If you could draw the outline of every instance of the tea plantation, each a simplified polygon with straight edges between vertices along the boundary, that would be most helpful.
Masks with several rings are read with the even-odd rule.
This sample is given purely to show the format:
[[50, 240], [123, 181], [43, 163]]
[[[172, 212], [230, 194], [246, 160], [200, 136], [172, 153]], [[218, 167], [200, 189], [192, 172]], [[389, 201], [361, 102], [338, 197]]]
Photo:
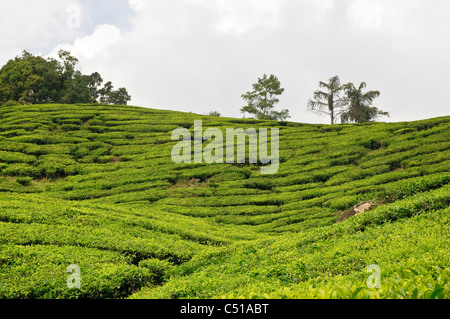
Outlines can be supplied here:
[[[224, 118], [127, 106], [88, 105], [24, 105], [0, 107], [0, 298], [379, 298], [450, 298], [450, 116], [413, 122], [322, 125]], [[180, 127], [193, 130], [194, 120], [203, 120], [203, 128], [279, 128], [280, 164], [278, 174], [262, 175], [257, 164], [174, 164], [171, 158], [171, 150], [177, 142], [170, 139], [172, 131]], [[375, 201], [377, 208], [336, 224], [341, 214], [361, 201]], [[81, 288], [68, 288], [68, 265], [78, 265], [81, 271]], [[367, 270], [371, 264], [379, 268], [378, 287], [371, 286], [373, 273]]]

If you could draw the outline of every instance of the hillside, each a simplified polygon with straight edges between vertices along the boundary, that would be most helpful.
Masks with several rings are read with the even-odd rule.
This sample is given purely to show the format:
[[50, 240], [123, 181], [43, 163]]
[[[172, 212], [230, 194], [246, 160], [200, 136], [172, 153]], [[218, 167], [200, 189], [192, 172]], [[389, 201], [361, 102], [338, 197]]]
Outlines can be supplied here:
[[[0, 298], [352, 298], [450, 298], [449, 208], [450, 192], [450, 116], [413, 122], [323, 125], [211, 117], [201, 115], [125, 106], [90, 105], [26, 105], [0, 107]], [[203, 128], [216, 127], [225, 132], [226, 128], [280, 128], [280, 165], [277, 175], [262, 175], [256, 164], [174, 164], [171, 159], [171, 151], [176, 142], [171, 140], [171, 132], [179, 127], [193, 129], [194, 120], [203, 120]], [[340, 215], [355, 204], [365, 200], [376, 201], [380, 206], [369, 212], [336, 224]], [[81, 289], [67, 287], [68, 268], [73, 263], [81, 268]], [[380, 288], [368, 288], [366, 282], [371, 274], [367, 270], [367, 265], [378, 265], [381, 272]]]

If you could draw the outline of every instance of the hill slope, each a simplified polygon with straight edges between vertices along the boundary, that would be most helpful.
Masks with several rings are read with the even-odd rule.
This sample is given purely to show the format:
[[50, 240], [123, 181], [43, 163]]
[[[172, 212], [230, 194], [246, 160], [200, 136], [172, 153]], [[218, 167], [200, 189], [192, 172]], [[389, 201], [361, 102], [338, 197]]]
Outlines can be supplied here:
[[[0, 283], [0, 298], [124, 298], [190, 298], [244, 297], [331, 298], [364, 297], [383, 298], [450, 297], [449, 245], [450, 117], [403, 123], [372, 123], [361, 125], [309, 125], [296, 123], [222, 118], [125, 106], [77, 105], [26, 105], [0, 108]], [[278, 127], [280, 131], [280, 168], [276, 175], [261, 175], [256, 164], [174, 164], [171, 159], [171, 132], [178, 127], [193, 129], [194, 120], [203, 120], [203, 128], [265, 128]], [[380, 205], [374, 210], [336, 224], [338, 217], [347, 209], [363, 200], [377, 201]], [[71, 263], [81, 267], [81, 289], [69, 289], [67, 268]], [[381, 272], [380, 289], [368, 289], [366, 281], [371, 274], [367, 272], [367, 265], [377, 265]]]

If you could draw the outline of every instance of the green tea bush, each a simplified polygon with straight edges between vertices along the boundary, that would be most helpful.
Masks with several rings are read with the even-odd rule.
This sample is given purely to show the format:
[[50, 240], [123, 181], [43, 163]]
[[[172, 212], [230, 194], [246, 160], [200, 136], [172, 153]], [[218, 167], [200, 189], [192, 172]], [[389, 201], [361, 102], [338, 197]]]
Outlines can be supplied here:
[[168, 279], [168, 273], [173, 266], [173, 265], [166, 261], [157, 259], [146, 259], [139, 262], [139, 267], [147, 269], [154, 276], [152, 279], [154, 283], [159, 284]]
[[14, 152], [10, 152], [0, 151], [0, 162], [9, 163], [32, 163], [36, 161], [36, 157], [31, 155], [27, 155], [22, 153]]
[[23, 186], [29, 186], [29, 185], [33, 179], [32, 178], [27, 176], [28, 177], [18, 177], [16, 180], [17, 183]]
[[41, 176], [41, 172], [39, 168], [23, 163], [16, 163], [8, 165], [6, 168], [2, 169], [2, 174], [8, 176], [15, 176], [28, 177], [26, 176], [35, 177], [39, 177]]
[[[242, 298], [448, 298], [448, 239], [449, 209], [449, 117], [402, 123], [345, 124], [332, 126], [246, 119], [231, 119], [127, 106], [89, 105], [17, 105], [0, 108], [0, 281], [0, 298]], [[280, 128], [280, 166], [276, 175], [260, 175], [260, 164], [173, 164], [170, 151], [176, 142], [171, 140], [171, 131], [181, 126], [193, 131], [194, 120], [203, 119], [203, 128], [216, 127], [224, 132], [228, 128]], [[368, 212], [336, 224], [339, 214], [361, 201], [374, 201], [381, 205]], [[72, 263], [81, 267], [82, 284], [80, 289], [67, 289], [67, 267]], [[367, 265], [376, 264], [381, 268], [381, 289], [367, 289]]]

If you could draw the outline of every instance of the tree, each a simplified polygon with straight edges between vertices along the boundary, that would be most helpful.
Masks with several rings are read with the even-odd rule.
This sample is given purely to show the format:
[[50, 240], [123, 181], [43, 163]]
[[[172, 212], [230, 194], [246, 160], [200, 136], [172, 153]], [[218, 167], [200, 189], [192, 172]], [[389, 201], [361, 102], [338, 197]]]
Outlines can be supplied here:
[[27, 51], [23, 51], [22, 55], [8, 61], [0, 70], [0, 105], [8, 101], [16, 101], [21, 104], [66, 103], [96, 103], [100, 99], [100, 103], [117, 104], [127, 104], [131, 97], [125, 88], [121, 88], [114, 92], [112, 82], [107, 82], [101, 90], [99, 88], [103, 81], [101, 75], [97, 72], [87, 75], [82, 74], [77, 68], [79, 60], [68, 51], [61, 50], [57, 52], [59, 60], [50, 58], [46, 59], [33, 55]]
[[90, 96], [90, 90], [88, 86], [89, 81], [89, 77], [82, 74], [79, 70], [75, 70], [79, 62], [79, 61], [76, 57], [72, 56], [70, 52], [63, 50], [58, 50], [58, 56], [62, 63], [62, 74], [63, 88], [62, 88], [59, 102], [67, 104], [82, 103], [90, 103], [91, 99]]
[[336, 123], [338, 116], [342, 113], [347, 101], [343, 95], [342, 96], [343, 87], [338, 76], [333, 76], [335, 77], [330, 78], [327, 83], [320, 81], [319, 86], [324, 89], [324, 91], [318, 90], [314, 92], [313, 99], [308, 100], [308, 110], [315, 113], [320, 114], [325, 114], [331, 117], [331, 123], [332, 125]]
[[75, 71], [72, 77], [66, 80], [64, 84], [64, 88], [59, 102], [65, 104], [86, 103], [90, 103], [91, 99], [90, 92], [88, 86], [88, 76], [84, 75], [79, 71]]
[[118, 90], [110, 92], [109, 95], [108, 101], [110, 104], [121, 105], [127, 105], [128, 101], [132, 100], [131, 99], [131, 96], [130, 96], [125, 88], [119, 88]]
[[205, 115], [216, 117], [221, 117], [221, 114], [217, 111], [211, 111]]
[[131, 97], [126, 89], [127, 88], [120, 88], [117, 90], [113, 90], [114, 86], [113, 88], [112, 82], [109, 81], [105, 83], [104, 87], [98, 90], [98, 94], [100, 103], [106, 104], [125, 105], [131, 100]]
[[357, 89], [353, 83], [348, 83], [344, 87], [349, 104], [348, 108], [341, 114], [341, 118], [343, 123], [347, 123], [351, 122], [360, 123], [371, 122], [377, 119], [381, 116], [389, 116], [389, 113], [380, 110], [376, 107], [372, 106], [373, 100], [380, 96], [380, 91], [370, 91], [365, 93], [361, 92], [366, 88], [366, 83], [362, 82]]
[[105, 83], [103, 88], [98, 91], [99, 97], [99, 102], [103, 104], [105, 104], [109, 103], [109, 97], [111, 93], [113, 90], [113, 86], [111, 81], [109, 81]]
[[284, 88], [281, 88], [281, 83], [275, 75], [267, 76], [265, 73], [262, 78], [258, 78], [258, 82], [253, 85], [253, 90], [246, 93], [241, 96], [248, 104], [240, 109], [243, 114], [248, 113], [254, 116], [254, 118], [264, 120], [262, 119], [277, 120], [284, 120], [290, 117], [289, 112], [286, 108], [281, 111], [273, 111], [274, 106], [280, 101], [276, 96], [280, 96], [284, 91]]
[[98, 98], [99, 90], [99, 86], [102, 84], [103, 80], [101, 76], [98, 72], [93, 72], [88, 78], [88, 87], [90, 92], [91, 98], [90, 102], [93, 103], [98, 103], [97, 98]]
[[19, 102], [23, 104], [32, 103], [50, 103], [58, 100], [58, 92], [61, 86], [61, 80], [58, 64], [53, 60], [46, 61], [43, 57], [36, 57], [32, 55], [27, 51], [23, 51], [21, 56], [8, 61], [7, 64], [0, 69], [0, 102], [5, 102], [9, 100]]
[[63, 62], [63, 74], [65, 78], [65, 79], [70, 78], [74, 75], [76, 66], [79, 62], [77, 58], [72, 56], [70, 52], [65, 50], [60, 50], [59, 49], [58, 54], [59, 59]]

